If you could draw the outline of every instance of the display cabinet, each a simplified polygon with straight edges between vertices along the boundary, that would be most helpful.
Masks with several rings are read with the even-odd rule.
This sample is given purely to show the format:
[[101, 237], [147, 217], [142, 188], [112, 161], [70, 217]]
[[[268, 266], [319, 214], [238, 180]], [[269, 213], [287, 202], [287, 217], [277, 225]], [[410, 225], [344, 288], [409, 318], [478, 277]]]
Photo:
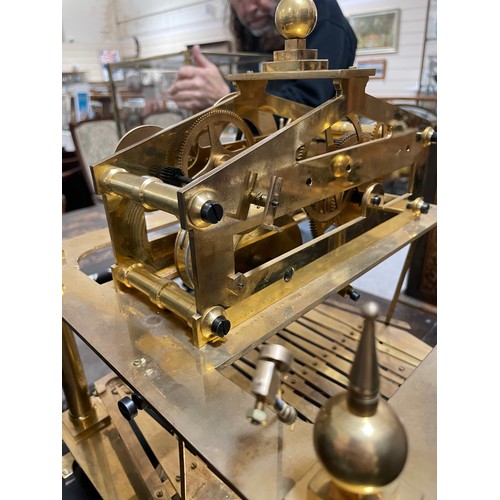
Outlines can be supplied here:
[[[173, 83], [180, 67], [186, 64], [192, 64], [191, 50], [170, 54], [105, 64], [108, 72], [112, 102], [115, 112], [115, 117], [120, 137], [133, 128], [144, 123], [144, 118], [153, 113], [169, 113], [178, 114], [180, 119], [186, 117], [186, 113], [178, 109], [175, 103], [169, 97], [168, 90]], [[253, 71], [260, 71], [260, 63], [272, 60], [272, 54], [224, 52], [207, 52], [202, 53], [218, 67], [223, 75], [231, 73]]]
[[113, 118], [113, 113], [108, 82], [92, 82], [88, 80], [86, 72], [76, 71], [62, 72], [62, 129], [69, 132], [70, 127], [70, 123], [76, 123], [83, 120], [92, 119]]

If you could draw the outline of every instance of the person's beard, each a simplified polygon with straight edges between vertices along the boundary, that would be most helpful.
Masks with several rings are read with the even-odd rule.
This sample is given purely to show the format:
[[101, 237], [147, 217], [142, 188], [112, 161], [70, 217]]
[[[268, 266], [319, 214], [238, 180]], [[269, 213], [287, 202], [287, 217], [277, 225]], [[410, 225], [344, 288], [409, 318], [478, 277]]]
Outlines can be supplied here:
[[274, 5], [272, 10], [267, 17], [267, 21], [264, 26], [256, 28], [248, 27], [249, 31], [251, 32], [253, 36], [258, 37], [269, 34], [270, 32], [275, 30], [275, 14], [277, 6], [278, 6], [279, 0], [275, 0]]
[[264, 26], [257, 28], [253, 28], [249, 27], [247, 28], [253, 36], [259, 38], [259, 44], [262, 50], [270, 51], [283, 49], [284, 44], [284, 40], [282, 36], [277, 30], [275, 22], [275, 13], [279, 0], [276, 0], [273, 11], [269, 14], [267, 22]]
[[248, 27], [249, 31], [251, 32], [253, 36], [258, 37], [260, 37], [267, 34], [275, 29], [275, 27], [274, 12], [272, 16], [270, 15], [265, 25], [257, 28]]
[[282, 50], [284, 46], [284, 40], [283, 36], [279, 33], [273, 22], [273, 25], [263, 32], [259, 37], [259, 43], [261, 50], [268, 51]]

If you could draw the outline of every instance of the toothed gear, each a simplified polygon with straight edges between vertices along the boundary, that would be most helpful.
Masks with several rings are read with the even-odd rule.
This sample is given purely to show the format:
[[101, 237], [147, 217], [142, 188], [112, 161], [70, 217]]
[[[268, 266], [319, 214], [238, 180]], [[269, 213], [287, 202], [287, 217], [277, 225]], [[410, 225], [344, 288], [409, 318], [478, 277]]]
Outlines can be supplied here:
[[337, 200], [335, 196], [333, 196], [305, 207], [305, 211], [309, 218], [309, 223], [311, 234], [314, 238], [323, 234], [327, 228], [334, 224], [338, 225], [338, 217], [333, 216], [337, 207]]
[[380, 122], [376, 122], [378, 123], [375, 123], [374, 127], [370, 135], [371, 140], [378, 139], [384, 136], [385, 132], [384, 131], [384, 123]]
[[306, 147], [307, 146], [303, 145], [299, 147], [296, 153], [296, 161], [300, 161], [301, 160], [305, 157]]
[[358, 135], [355, 131], [344, 135], [334, 140], [335, 149], [340, 149], [358, 144], [364, 142], [371, 140], [371, 135], [363, 132], [361, 135], [361, 140], [358, 139]]
[[181, 187], [183, 183], [179, 180], [179, 176], [184, 176], [184, 172], [180, 168], [172, 167], [163, 167], [159, 172], [157, 176], [165, 183], [179, 187]]
[[[323, 199], [304, 208], [305, 211], [310, 221], [311, 236], [316, 237], [322, 234], [331, 226], [338, 226], [346, 222], [342, 216], [343, 210], [352, 196], [352, 189], [341, 194]], [[362, 132], [357, 115], [349, 116], [350, 121], [354, 124], [355, 131], [347, 133], [333, 141], [332, 149], [337, 150], [371, 140], [370, 134]]]
[[[191, 178], [195, 178], [213, 169], [253, 144], [255, 140], [250, 128], [239, 115], [231, 111], [219, 109], [215, 109], [208, 112], [199, 118], [185, 133], [177, 158], [177, 166], [182, 169], [185, 175]], [[243, 138], [224, 143], [221, 141], [222, 133], [230, 125], [234, 126], [241, 134]]]

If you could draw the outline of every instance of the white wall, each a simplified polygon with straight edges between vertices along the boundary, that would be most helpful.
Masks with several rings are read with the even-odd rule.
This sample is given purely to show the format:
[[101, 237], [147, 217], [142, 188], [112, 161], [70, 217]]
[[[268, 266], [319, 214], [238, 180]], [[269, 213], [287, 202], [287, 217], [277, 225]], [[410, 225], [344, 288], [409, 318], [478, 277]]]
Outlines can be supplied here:
[[[233, 40], [228, 28], [227, 16], [229, 11], [225, 0], [171, 0], [167, 2], [159, 0], [143, 0], [139, 8], [131, 9], [134, 0], [114, 0], [117, 11], [117, 20], [120, 36], [123, 40], [133, 36], [137, 36], [141, 46], [141, 57], [147, 57], [176, 52], [184, 50], [186, 46], [196, 43], [209, 43]], [[158, 3], [161, 8], [155, 8]]]
[[103, 75], [99, 60], [99, 49], [118, 49], [122, 60], [136, 56], [135, 36], [139, 42], [141, 58], [182, 51], [189, 45], [196, 43], [209, 43], [233, 40], [226, 23], [227, 9], [227, 0], [63, 0], [63, 14], [62, 71], [71, 71], [74, 65], [78, 65], [80, 71], [86, 71], [89, 81], [103, 81]]
[[[134, 37], [138, 39], [140, 46], [140, 57], [148, 57], [181, 51], [188, 45], [196, 43], [210, 43], [232, 39], [226, 21], [228, 0], [63, 0], [63, 22], [62, 69], [69, 72], [76, 63], [81, 71], [86, 71], [90, 81], [102, 81], [103, 77], [99, 59], [99, 49], [119, 49], [122, 59], [134, 57], [136, 52]], [[401, 10], [398, 49], [396, 53], [360, 56], [357, 60], [385, 59], [387, 63], [385, 80], [373, 79], [368, 83], [367, 92], [378, 97], [401, 96], [411, 96], [419, 89], [423, 56], [428, 2], [435, 6], [437, 0], [407, 0], [403, 3], [396, 0], [338, 0], [346, 16], [398, 8]], [[435, 43], [428, 45], [426, 59], [430, 49], [435, 50]]]
[[401, 96], [411, 96], [419, 90], [421, 67], [424, 50], [424, 44], [426, 29], [427, 5], [429, 0], [406, 0], [402, 2], [394, 0], [338, 0], [346, 16], [395, 9], [400, 9], [400, 22], [398, 47], [396, 53], [375, 54], [359, 56], [357, 60], [386, 59], [386, 74], [385, 79], [371, 79], [367, 87], [367, 92], [378, 97]]
[[97, 41], [112, 41], [117, 38], [116, 21], [114, 13], [114, 0], [62, 0], [62, 17], [63, 45], [65, 42], [74, 43], [93, 43]]

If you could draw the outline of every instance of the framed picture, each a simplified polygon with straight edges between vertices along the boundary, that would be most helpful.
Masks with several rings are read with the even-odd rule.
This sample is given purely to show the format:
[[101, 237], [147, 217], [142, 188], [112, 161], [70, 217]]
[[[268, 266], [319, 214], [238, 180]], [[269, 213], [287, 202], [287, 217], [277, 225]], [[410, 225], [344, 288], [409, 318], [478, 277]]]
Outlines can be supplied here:
[[[108, 64], [120, 62], [120, 56], [118, 50], [99, 50], [99, 56], [104, 79], [105, 82], [109, 81], [109, 73]], [[118, 68], [113, 70], [113, 80], [118, 81], [124, 80], [124, 75], [122, 69]]]
[[356, 35], [358, 42], [357, 51], [357, 55], [385, 53], [392, 53], [397, 51], [399, 32], [400, 9], [389, 10], [349, 16], [349, 21]]
[[364, 60], [355, 62], [355, 66], [359, 69], [376, 69], [375, 75], [369, 78], [376, 79], [384, 79], [386, 72], [386, 60], [384, 59]]

